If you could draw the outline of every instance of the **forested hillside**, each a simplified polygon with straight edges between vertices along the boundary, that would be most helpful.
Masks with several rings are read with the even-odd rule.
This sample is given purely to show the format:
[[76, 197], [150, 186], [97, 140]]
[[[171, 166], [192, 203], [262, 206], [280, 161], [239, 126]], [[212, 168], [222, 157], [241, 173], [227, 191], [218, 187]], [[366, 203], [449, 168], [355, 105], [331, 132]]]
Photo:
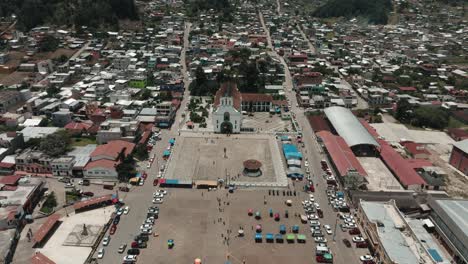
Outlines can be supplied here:
[[391, 0], [329, 0], [327, 3], [320, 7], [314, 12], [314, 16], [326, 18], [329, 17], [351, 17], [360, 16], [367, 17], [370, 23], [379, 24], [386, 24], [388, 19], [388, 12], [392, 9], [392, 5]]
[[28, 30], [37, 26], [50, 23], [51, 24], [73, 26], [86, 26], [96, 28], [103, 26], [118, 26], [118, 19], [137, 19], [138, 15], [134, 0], [0, 0], [0, 17], [15, 14], [18, 18], [18, 26], [24, 30]]

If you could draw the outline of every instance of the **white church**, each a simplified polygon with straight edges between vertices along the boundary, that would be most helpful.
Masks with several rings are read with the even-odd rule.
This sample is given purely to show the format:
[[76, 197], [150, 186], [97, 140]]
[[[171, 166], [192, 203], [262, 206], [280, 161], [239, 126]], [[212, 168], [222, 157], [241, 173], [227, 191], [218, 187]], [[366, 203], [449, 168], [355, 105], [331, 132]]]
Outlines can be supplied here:
[[242, 99], [241, 94], [237, 88], [236, 82], [224, 82], [216, 93], [214, 100], [213, 119], [212, 117], [213, 122], [214, 132], [217, 133], [231, 134], [232, 133], [240, 133], [242, 117], [241, 107]]

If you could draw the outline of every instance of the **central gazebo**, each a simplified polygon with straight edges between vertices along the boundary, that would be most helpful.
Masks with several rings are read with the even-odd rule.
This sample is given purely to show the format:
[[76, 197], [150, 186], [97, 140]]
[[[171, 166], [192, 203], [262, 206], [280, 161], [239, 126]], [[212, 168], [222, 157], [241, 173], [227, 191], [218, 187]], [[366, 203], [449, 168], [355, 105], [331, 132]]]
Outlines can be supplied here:
[[252, 177], [258, 177], [262, 175], [262, 173], [261, 169], [262, 163], [259, 161], [254, 159], [250, 159], [243, 162], [244, 168], [243, 173], [245, 176]]

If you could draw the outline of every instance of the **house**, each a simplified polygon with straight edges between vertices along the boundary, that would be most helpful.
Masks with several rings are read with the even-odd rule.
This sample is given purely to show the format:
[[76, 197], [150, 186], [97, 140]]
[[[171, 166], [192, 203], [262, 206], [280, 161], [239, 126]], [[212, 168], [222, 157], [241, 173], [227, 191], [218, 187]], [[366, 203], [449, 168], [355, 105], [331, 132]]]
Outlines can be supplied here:
[[72, 121], [72, 117], [73, 113], [67, 110], [66, 111], [60, 110], [62, 111], [57, 111], [53, 113], [52, 114], [52, 122], [54, 125], [55, 126], [60, 127], [64, 127], [64, 126]]
[[75, 158], [72, 156], [63, 156], [65, 157], [56, 158], [52, 160], [51, 159], [50, 165], [52, 169], [52, 172], [53, 176], [67, 176], [69, 177], [73, 175], [72, 170], [73, 170], [73, 166], [75, 162]]
[[28, 149], [15, 157], [16, 167], [17, 171], [23, 171], [28, 173], [39, 174], [51, 174], [52, 171], [50, 165], [52, 159], [47, 155], [40, 151]]
[[242, 116], [241, 109], [241, 94], [237, 88], [237, 85], [233, 82], [224, 82], [216, 93], [214, 101], [213, 114], [213, 125], [215, 133], [224, 133], [228, 134], [233, 133], [240, 133]]
[[138, 127], [140, 121], [126, 118], [121, 119], [111, 119], [107, 120], [100, 124], [100, 128], [97, 134], [96, 140], [98, 144], [104, 144], [112, 140], [124, 140], [130, 142], [134, 142], [138, 134]]
[[0, 91], [0, 113], [4, 113], [8, 111], [9, 108], [21, 102], [22, 101], [22, 97], [20, 92], [13, 90], [6, 90], [4, 91]]
[[109, 180], [113, 181], [118, 179], [118, 173], [116, 168], [128, 155], [132, 153], [135, 147], [135, 144], [126, 141], [120, 140], [114, 140], [107, 143], [107, 144], [98, 146], [90, 155], [90, 161], [86, 165], [83, 170], [83, 174], [85, 178], [97, 178]]
[[91, 121], [87, 120], [88, 121], [84, 121], [76, 120], [78, 121], [74, 121], [70, 122], [64, 126], [65, 129], [73, 135], [90, 134], [96, 134], [99, 127], [95, 126]]
[[250, 93], [241, 93], [241, 109], [242, 111], [253, 112], [269, 112], [272, 107], [273, 98], [272, 96], [268, 94]]
[[428, 159], [431, 154], [425, 147], [423, 144], [418, 143], [410, 141], [403, 141], [399, 143], [405, 148], [405, 150], [412, 158], [417, 159]]

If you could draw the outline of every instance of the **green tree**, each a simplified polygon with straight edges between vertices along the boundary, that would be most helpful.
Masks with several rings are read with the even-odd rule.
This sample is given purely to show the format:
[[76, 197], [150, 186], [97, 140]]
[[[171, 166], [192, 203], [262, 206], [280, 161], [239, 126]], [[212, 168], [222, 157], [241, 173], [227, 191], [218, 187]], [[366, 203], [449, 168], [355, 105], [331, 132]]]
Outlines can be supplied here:
[[397, 103], [397, 108], [395, 114], [395, 118], [401, 122], [408, 122], [411, 120], [413, 107], [411, 105], [406, 99], [400, 99]]
[[39, 145], [39, 149], [46, 154], [52, 157], [57, 157], [62, 155], [69, 151], [71, 147], [70, 148], [72, 142], [70, 134], [66, 131], [64, 130], [60, 130], [55, 133], [48, 135], [43, 139], [41, 140]]
[[57, 95], [60, 91], [60, 90], [56, 85], [52, 85], [46, 89], [46, 91], [49, 97], [55, 97], [55, 95]]
[[141, 90], [140, 93], [141, 93], [140, 95], [140, 99], [143, 100], [148, 100], [151, 96], [151, 90], [145, 88]]
[[449, 115], [447, 111], [441, 108], [436, 108], [428, 106], [417, 107], [414, 112], [414, 116], [411, 124], [422, 127], [428, 127], [436, 129], [442, 129], [447, 127], [449, 120]]
[[135, 157], [141, 161], [144, 160], [148, 159], [148, 152], [145, 145], [143, 144], [139, 144], [135, 149], [134, 153]]
[[124, 158], [123, 158], [122, 162], [116, 166], [116, 170], [118, 174], [118, 177], [119, 181], [124, 182], [128, 182], [129, 179], [133, 177], [136, 173], [135, 165], [135, 161], [132, 154], [131, 154]]
[[44, 203], [43, 202], [43, 207], [48, 207], [52, 209], [53, 208], [57, 206], [57, 202], [55, 192], [51, 192], [48, 196]]

